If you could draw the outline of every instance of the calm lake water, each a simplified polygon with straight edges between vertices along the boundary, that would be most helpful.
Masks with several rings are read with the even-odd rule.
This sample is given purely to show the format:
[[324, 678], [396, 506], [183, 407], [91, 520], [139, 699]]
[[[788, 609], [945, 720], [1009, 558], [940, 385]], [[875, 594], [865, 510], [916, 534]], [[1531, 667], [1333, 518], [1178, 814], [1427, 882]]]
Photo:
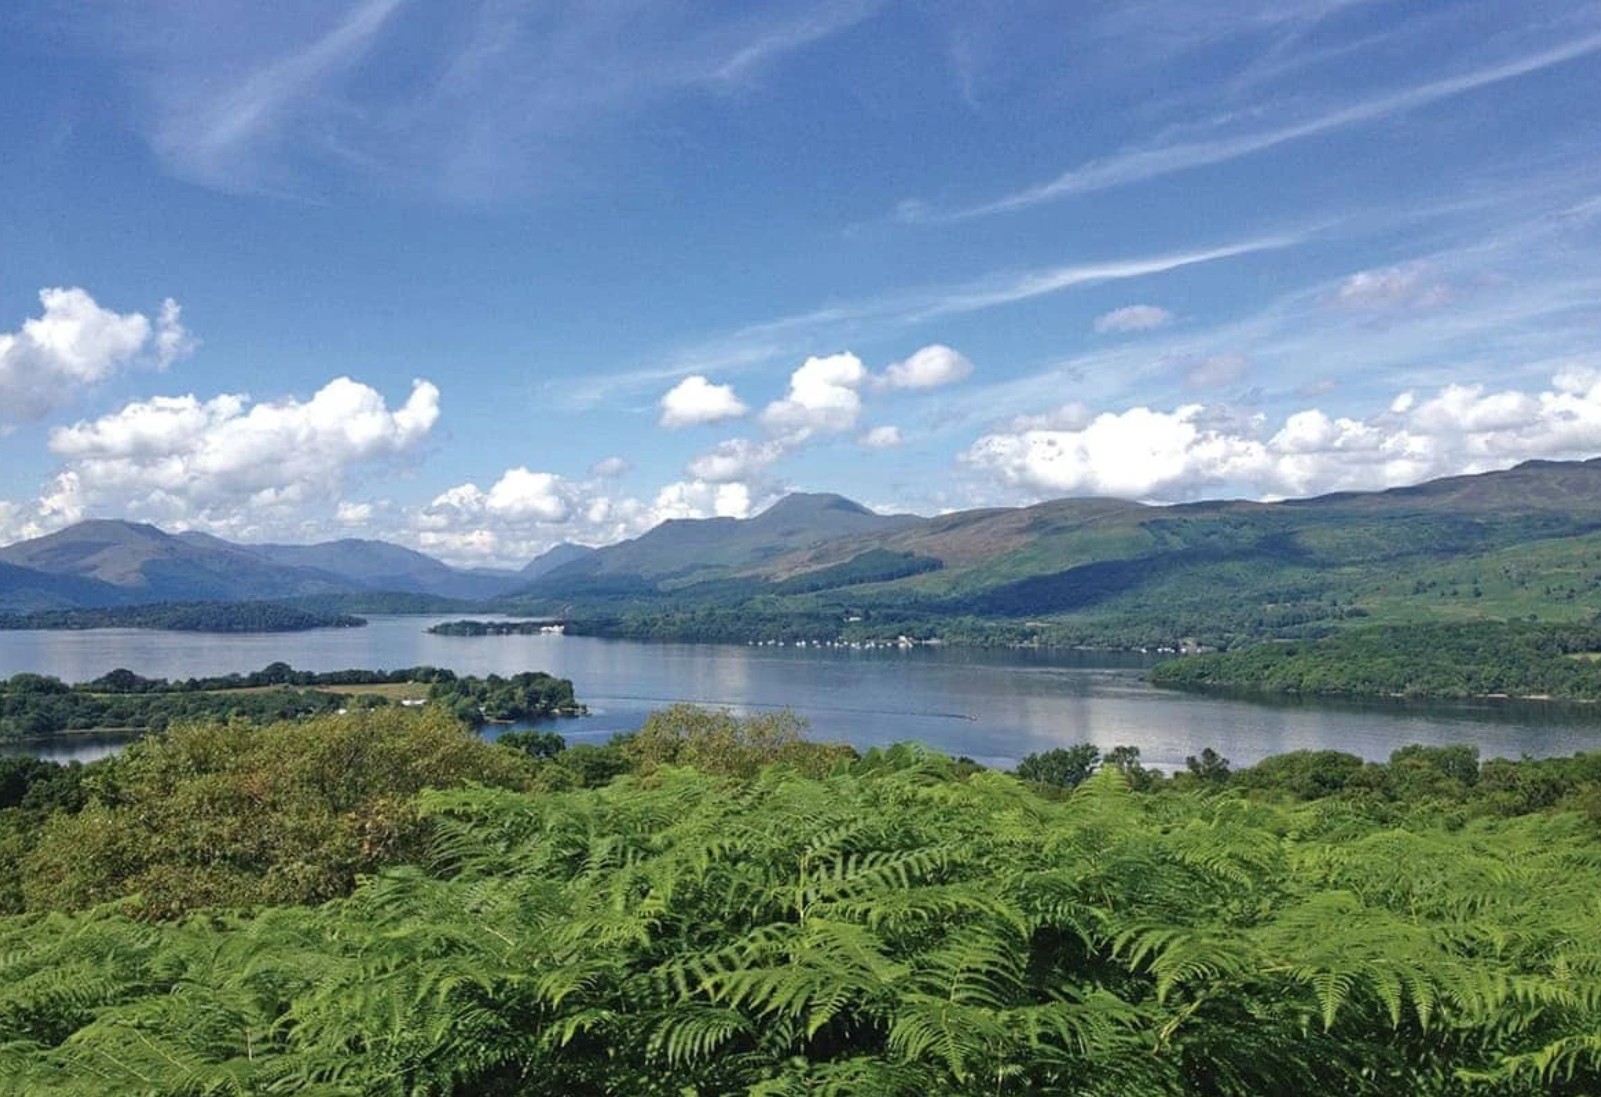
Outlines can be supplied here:
[[[241, 636], [125, 630], [0, 632], [0, 678], [28, 670], [79, 683], [121, 666], [148, 677], [180, 678], [253, 671], [280, 659], [301, 670], [389, 669], [428, 664], [476, 675], [541, 670], [570, 679], [593, 715], [555, 725], [571, 741], [602, 741], [616, 731], [636, 728], [650, 710], [680, 700], [750, 712], [788, 707], [810, 720], [813, 737], [847, 741], [861, 748], [911, 739], [994, 766], [1010, 766], [1027, 753], [1082, 742], [1138, 745], [1144, 761], [1169, 770], [1210, 745], [1240, 766], [1290, 750], [1334, 748], [1379, 761], [1404, 744], [1475, 743], [1485, 757], [1545, 756], [1601, 747], [1601, 712], [1594, 707], [1501, 703], [1451, 705], [1274, 703], [1204, 697], [1154, 689], [1140, 679], [1146, 661], [1134, 656], [931, 648], [868, 650], [645, 644], [565, 636], [449, 637], [427, 635], [427, 626], [450, 617], [373, 617], [368, 628]], [[44, 753], [53, 758], [93, 758], [115, 748], [117, 740], [76, 739]]]

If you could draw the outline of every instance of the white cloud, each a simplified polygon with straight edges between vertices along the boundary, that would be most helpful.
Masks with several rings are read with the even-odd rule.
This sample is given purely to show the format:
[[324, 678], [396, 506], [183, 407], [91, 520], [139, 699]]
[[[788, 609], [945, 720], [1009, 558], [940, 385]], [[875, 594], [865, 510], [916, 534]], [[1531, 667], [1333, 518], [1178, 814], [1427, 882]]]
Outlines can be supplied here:
[[718, 369], [739, 370], [804, 352], [815, 345], [839, 344], [862, 332], [919, 325], [935, 319], [999, 308], [1089, 285], [1142, 278], [1198, 265], [1295, 246], [1303, 237], [1294, 233], [1248, 239], [1204, 250], [1014, 271], [999, 271], [964, 283], [924, 287], [842, 305], [833, 305], [745, 326], [721, 337], [683, 348], [667, 364], [577, 381], [563, 389], [562, 398], [577, 408], [594, 408], [622, 392], [637, 392], [715, 364]]
[[708, 424], [743, 416], [749, 408], [737, 398], [732, 385], [715, 385], [702, 375], [692, 375], [685, 378], [665, 394], [660, 401], [661, 412], [660, 425], [669, 428]]
[[72, 402], [80, 392], [102, 382], [123, 368], [141, 364], [161, 369], [193, 349], [194, 341], [181, 324], [179, 305], [171, 299], [164, 301], [155, 323], [139, 312], [120, 314], [102, 307], [81, 288], [53, 288], [40, 291], [42, 315], [25, 321], [17, 333], [0, 333], [0, 418], [13, 422], [38, 419]]
[[428, 381], [416, 381], [405, 405], [391, 411], [378, 391], [343, 376], [329, 383], [305, 402], [293, 399], [252, 404], [247, 396], [227, 394], [203, 401], [194, 396], [156, 397], [127, 405], [118, 412], [51, 432], [49, 447], [66, 462], [40, 501], [41, 510], [55, 521], [74, 521], [91, 512], [112, 510], [175, 522], [220, 525], [239, 523], [246, 512], [294, 508], [306, 503], [335, 501], [349, 474], [361, 465], [409, 455], [426, 440], [439, 414], [439, 390]]
[[1593, 457], [1601, 450], [1601, 371], [1576, 368], [1560, 372], [1544, 392], [1488, 391], [1481, 385], [1447, 385], [1425, 399], [1406, 392], [1370, 418], [1334, 417], [1314, 407], [1289, 415], [1275, 431], [1260, 414], [1241, 421], [1219, 416], [1202, 404], [1188, 404], [1167, 412], [1143, 407], [1099, 415], [1082, 426], [1057, 429], [1027, 426], [982, 436], [964, 453], [963, 461], [1011, 486], [1033, 492], [1112, 495], [1139, 499], [1178, 500], [1220, 490], [1266, 497], [1387, 488], [1440, 476], [1500, 469], [1530, 458], [1573, 459]]
[[792, 373], [788, 393], [784, 399], [769, 404], [762, 414], [762, 423], [797, 444], [816, 433], [839, 433], [855, 428], [861, 409], [859, 390], [869, 377], [859, 357], [847, 352], [823, 357], [810, 357]]
[[1398, 266], [1360, 271], [1347, 277], [1335, 292], [1332, 302], [1346, 308], [1381, 310], [1408, 309], [1427, 309], [1447, 303], [1453, 295], [1450, 286], [1436, 276], [1427, 263], [1413, 263]]
[[518, 566], [563, 541], [601, 545], [640, 535], [664, 520], [720, 516], [742, 518], [752, 513], [756, 499], [749, 484], [697, 478], [666, 484], [649, 500], [611, 494], [605, 484], [597, 480], [581, 481], [519, 467], [506, 470], [488, 491], [472, 483], [459, 484], [437, 495], [428, 505], [410, 514], [410, 537], [420, 549], [456, 564]]
[[[616, 537], [593, 536], [613, 517], [608, 506], [596, 511], [590, 485], [520, 466], [507, 469], [487, 491], [470, 482], [450, 487], [410, 516], [417, 547], [452, 563], [521, 565], [562, 540], [608, 540]], [[635, 532], [626, 520], [615, 535]]]
[[340, 501], [337, 507], [335, 515], [335, 521], [342, 525], [360, 527], [372, 522], [376, 509], [372, 503], [358, 503], [351, 501]]
[[714, 483], [696, 480], [671, 483], [658, 492], [652, 510], [653, 524], [671, 519], [718, 517], [747, 518], [752, 512], [752, 492], [746, 484], [734, 482]]
[[777, 441], [758, 442], [741, 438], [722, 442], [711, 450], [695, 457], [689, 464], [687, 470], [690, 476], [698, 480], [719, 483], [747, 480], [758, 475], [785, 453], [785, 447]]
[[557, 524], [567, 521], [573, 512], [578, 486], [553, 473], [532, 471], [522, 466], [507, 469], [487, 492], [472, 483], [457, 485], [436, 496], [424, 511], [424, 525], [435, 530], [448, 528], [450, 524], [494, 519], [514, 525]]
[[928, 389], [953, 383], [964, 379], [972, 373], [973, 365], [967, 358], [948, 346], [933, 344], [920, 349], [903, 361], [891, 364], [886, 370], [880, 382], [882, 386], [891, 389]]
[[859, 437], [858, 444], [868, 449], [884, 449], [897, 447], [903, 444], [904, 439], [898, 426], [891, 425], [882, 425], [869, 430]]
[[614, 479], [627, 473], [632, 467], [631, 463], [622, 457], [613, 455], [596, 462], [590, 469], [591, 474], [602, 479]]
[[1094, 330], [1098, 333], [1122, 333], [1153, 330], [1170, 324], [1174, 318], [1172, 312], [1157, 306], [1141, 304], [1123, 307], [1103, 314], [1094, 320]]
[[488, 513], [516, 521], [531, 521], [547, 523], [565, 522], [570, 513], [570, 504], [563, 492], [563, 481], [558, 475], [544, 472], [533, 472], [524, 467], [517, 467], [507, 471], [488, 493], [483, 504]]
[[1081, 430], [1039, 430], [987, 435], [977, 440], [965, 455], [969, 464], [998, 474], [1007, 483], [1054, 492], [1142, 498], [1164, 496], [1195, 483], [1216, 483], [1251, 468], [1257, 444], [1200, 430], [1195, 423], [1205, 407], [1193, 403], [1169, 413], [1138, 407], [1119, 414], [1102, 413]]
[[43, 531], [37, 527], [33, 510], [10, 500], [0, 500], [0, 545], [5, 545], [37, 535]]

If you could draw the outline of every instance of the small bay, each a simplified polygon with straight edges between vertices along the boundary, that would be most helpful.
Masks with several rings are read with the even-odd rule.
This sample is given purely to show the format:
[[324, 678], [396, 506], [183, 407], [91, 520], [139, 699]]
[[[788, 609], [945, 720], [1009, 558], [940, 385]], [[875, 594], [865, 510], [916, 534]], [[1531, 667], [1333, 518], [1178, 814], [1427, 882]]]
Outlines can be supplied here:
[[[256, 670], [276, 660], [310, 671], [401, 668], [427, 664], [475, 675], [540, 670], [571, 679], [592, 715], [552, 725], [571, 741], [602, 741], [616, 732], [636, 728], [650, 711], [680, 700], [750, 712], [788, 707], [811, 721], [811, 736], [867, 747], [912, 739], [993, 766], [1009, 766], [1025, 754], [1080, 742], [1138, 745], [1145, 762], [1165, 769], [1182, 767], [1185, 757], [1212, 746], [1239, 766], [1296, 749], [1339, 749], [1379, 761], [1404, 744], [1473, 743], [1485, 757], [1550, 756], [1601, 747], [1601, 712], [1594, 707], [1515, 702], [1443, 703], [1283, 701], [1211, 697], [1154, 689], [1141, 679], [1149, 660], [1137, 655], [925, 647], [860, 649], [654, 644], [554, 635], [458, 637], [428, 635], [426, 629], [445, 617], [379, 616], [365, 628], [249, 635], [160, 632], [128, 629], [0, 632], [0, 677], [31, 671], [79, 683], [121, 666], [147, 677], [186, 678]], [[116, 747], [115, 737], [64, 737], [31, 752], [61, 759], [95, 757]]]

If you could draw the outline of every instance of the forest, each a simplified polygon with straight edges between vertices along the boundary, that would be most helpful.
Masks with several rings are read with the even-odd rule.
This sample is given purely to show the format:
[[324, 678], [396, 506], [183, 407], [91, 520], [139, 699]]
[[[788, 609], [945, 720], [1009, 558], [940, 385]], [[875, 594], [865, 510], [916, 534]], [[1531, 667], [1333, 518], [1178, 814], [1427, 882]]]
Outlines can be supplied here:
[[463, 619], [431, 625], [426, 630], [429, 634], [460, 637], [476, 637], [522, 635], [538, 635], [551, 623], [546, 620], [503, 620], [489, 621], [473, 619]]
[[1511, 697], [1582, 701], [1601, 701], [1601, 626], [1580, 624], [1556, 625], [1509, 621], [1398, 625], [1362, 628], [1316, 640], [1257, 644], [1230, 651], [1191, 656], [1157, 665], [1147, 676], [1156, 685], [1205, 690], [1240, 690], [1279, 693], [1425, 698]]
[[134, 628], [176, 631], [242, 633], [267, 633], [305, 631], [312, 629], [362, 627], [368, 622], [360, 617], [323, 609], [304, 608], [274, 601], [249, 601], [241, 602], [204, 602], [160, 603], [132, 606], [49, 610], [23, 614], [0, 614], [0, 630], [69, 630], [115, 628]]
[[1031, 756], [1009, 775], [905, 745], [865, 753], [816, 740], [787, 712], [744, 718], [679, 705], [607, 745], [570, 745], [546, 730], [481, 741], [442, 708], [385, 710], [265, 725], [190, 723], [86, 768], [7, 759], [0, 771], [0, 983], [0, 1073], [21, 1093], [591, 1094], [1582, 1094], [1601, 1088], [1601, 755], [1524, 761], [1480, 760], [1472, 747], [1403, 748], [1382, 765], [1332, 751], [1287, 755], [1244, 770], [1207, 751], [1170, 777], [1144, 769], [1132, 747], [1079, 745]]
[[427, 665], [391, 671], [354, 669], [329, 672], [299, 671], [280, 661], [255, 672], [179, 680], [148, 679], [121, 667], [87, 683], [69, 685], [53, 677], [23, 672], [0, 682], [0, 742], [36, 739], [68, 731], [160, 731], [177, 722], [204, 718], [262, 723], [336, 711], [350, 707], [373, 708], [387, 706], [400, 696], [384, 687], [416, 686], [401, 693], [415, 700], [437, 703], [471, 726], [581, 714], [585, 709], [574, 697], [572, 682], [540, 672], [525, 672], [510, 676], [460, 677], [448, 670]]

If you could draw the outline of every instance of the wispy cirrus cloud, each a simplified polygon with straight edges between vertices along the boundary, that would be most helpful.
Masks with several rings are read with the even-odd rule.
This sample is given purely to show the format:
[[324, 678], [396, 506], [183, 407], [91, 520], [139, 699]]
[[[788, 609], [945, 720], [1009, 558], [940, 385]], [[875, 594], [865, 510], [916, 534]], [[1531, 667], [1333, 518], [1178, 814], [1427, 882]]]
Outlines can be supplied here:
[[1273, 127], [1196, 140], [1175, 140], [1125, 148], [1108, 157], [1084, 163], [1048, 180], [979, 204], [942, 211], [918, 200], [906, 200], [897, 208], [898, 219], [909, 222], [954, 222], [1014, 212], [1048, 203], [1147, 181], [1176, 173], [1232, 161], [1294, 142], [1369, 123], [1522, 77], [1601, 52], [1601, 33], [1593, 33], [1549, 48], [1455, 75], [1372, 97]]
[[1585, 189], [1582, 177], [1561, 188], [1507, 181], [1497, 203], [1478, 191], [1437, 249], [1391, 264], [1352, 270], [1293, 288], [1245, 313], [1149, 333], [1138, 340], [1090, 344], [1010, 376], [966, 387], [946, 400], [941, 430], [950, 432], [1011, 415], [1034, 416], [1069, 399], [1078, 405], [1159, 404], [1179, 383], [1202, 388], [1252, 377], [1269, 386], [1256, 397], [1270, 407], [1336, 391], [1348, 402], [1369, 398], [1398, 386], [1440, 387], [1462, 376], [1527, 386], [1593, 357], [1601, 282], [1592, 262], [1601, 221], [1574, 215], [1573, 191]]
[[1309, 232], [1299, 231], [1255, 237], [1219, 246], [1129, 258], [1065, 264], [1022, 271], [998, 271], [963, 283], [915, 288], [854, 302], [842, 303], [755, 324], [672, 353], [663, 364], [567, 384], [558, 396], [573, 407], [592, 407], [617, 396], [695, 374], [737, 371], [781, 358], [808, 354], [823, 346], [838, 346], [863, 334], [910, 328], [935, 320], [1008, 306], [1081, 287], [1158, 275], [1198, 265], [1292, 247], [1306, 239]]
[[142, 127], [169, 172], [226, 192], [314, 194], [355, 183], [397, 185], [453, 200], [482, 201], [549, 182], [607, 119], [686, 93], [736, 94], [772, 65], [867, 20], [883, 0], [790, 1], [730, 11], [622, 0], [469, 0], [439, 7], [406, 0], [360, 0], [340, 8], [294, 0], [270, 7], [233, 0], [171, 0], [139, 9], [110, 8], [94, 39], [106, 42], [148, 104]]
[[261, 62], [250, 74], [218, 95], [179, 94], [173, 88], [153, 136], [153, 144], [166, 163], [180, 175], [223, 190], [251, 190], [283, 181], [283, 172], [268, 162], [296, 125], [305, 121], [317, 98], [362, 58], [405, 0], [366, 0], [350, 9], [334, 27], [307, 43]]

